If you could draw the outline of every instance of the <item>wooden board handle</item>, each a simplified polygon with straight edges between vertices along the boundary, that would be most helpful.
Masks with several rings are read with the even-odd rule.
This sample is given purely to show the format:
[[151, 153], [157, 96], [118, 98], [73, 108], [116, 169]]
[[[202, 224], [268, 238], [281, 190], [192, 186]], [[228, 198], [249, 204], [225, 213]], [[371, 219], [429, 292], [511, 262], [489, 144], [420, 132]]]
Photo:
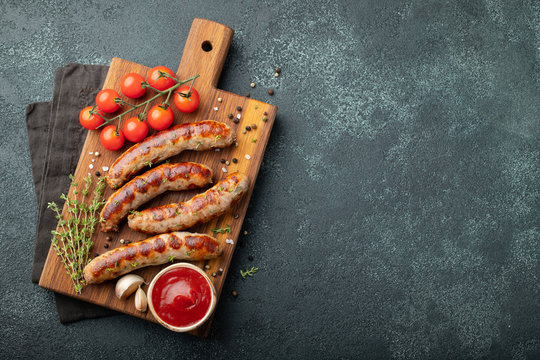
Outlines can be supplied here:
[[184, 49], [180, 65], [176, 74], [179, 79], [184, 79], [198, 74], [202, 75], [196, 80], [197, 88], [206, 87], [216, 87], [233, 37], [234, 32], [230, 27], [208, 20], [197, 18], [193, 21]]

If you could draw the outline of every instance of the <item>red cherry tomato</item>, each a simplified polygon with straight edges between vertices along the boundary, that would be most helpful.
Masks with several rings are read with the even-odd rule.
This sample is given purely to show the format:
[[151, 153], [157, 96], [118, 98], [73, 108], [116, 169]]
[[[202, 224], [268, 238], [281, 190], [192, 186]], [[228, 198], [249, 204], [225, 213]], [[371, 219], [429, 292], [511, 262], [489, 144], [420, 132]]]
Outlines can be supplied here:
[[96, 99], [96, 103], [100, 110], [106, 113], [113, 113], [119, 109], [120, 105], [115, 102], [115, 98], [119, 98], [119, 94], [115, 90], [111, 89], [103, 89], [97, 94]]
[[143, 77], [136, 73], [129, 73], [124, 76], [121, 81], [121, 90], [124, 95], [130, 98], [136, 99], [140, 97], [145, 94], [146, 88], [142, 87], [141, 83], [145, 81]]
[[[83, 127], [89, 130], [94, 130], [105, 121], [100, 115], [102, 115], [102, 113], [99, 109], [89, 106], [81, 110], [79, 117], [80, 122]], [[96, 113], [93, 114], [92, 111], [94, 109]]]
[[148, 84], [157, 89], [161, 91], [165, 90], [169, 88], [175, 84], [175, 80], [165, 76], [160, 76], [160, 72], [169, 74], [170, 76], [175, 77], [175, 75], [172, 70], [166, 67], [162, 66], [157, 66], [150, 70], [147, 77], [148, 81]]
[[192, 87], [190, 92], [188, 96], [190, 85], [184, 85], [180, 87], [175, 91], [174, 98], [174, 103], [178, 110], [184, 113], [190, 113], [194, 111], [198, 108], [200, 99], [198, 93], [196, 89]]
[[154, 129], [160, 131], [158, 130], [163, 130], [171, 126], [172, 122], [173, 124], [174, 115], [169, 105], [165, 110], [162, 103], [154, 106], [149, 110], [147, 117], [148, 124]]
[[132, 142], [136, 143], [141, 141], [148, 135], [149, 128], [146, 122], [142, 120], [137, 117], [132, 117], [125, 121], [122, 126], [122, 130], [126, 139]]
[[125, 140], [122, 130], [117, 130], [116, 125], [110, 125], [105, 127], [104, 127], [100, 135], [100, 140], [103, 146], [107, 149], [113, 151], [119, 150], [124, 144]]

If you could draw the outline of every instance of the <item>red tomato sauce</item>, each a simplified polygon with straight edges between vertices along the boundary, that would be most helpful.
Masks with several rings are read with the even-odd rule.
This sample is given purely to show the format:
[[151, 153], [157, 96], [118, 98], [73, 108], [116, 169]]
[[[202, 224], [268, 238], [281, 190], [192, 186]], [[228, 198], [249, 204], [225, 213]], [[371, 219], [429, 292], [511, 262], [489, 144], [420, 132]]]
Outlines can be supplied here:
[[193, 325], [202, 319], [206, 314], [211, 304], [212, 296], [212, 292], [210, 286], [205, 278], [193, 269], [180, 267], [166, 272], [158, 278], [154, 285], [151, 296], [154, 309], [157, 315], [165, 322], [176, 327], [185, 327]]

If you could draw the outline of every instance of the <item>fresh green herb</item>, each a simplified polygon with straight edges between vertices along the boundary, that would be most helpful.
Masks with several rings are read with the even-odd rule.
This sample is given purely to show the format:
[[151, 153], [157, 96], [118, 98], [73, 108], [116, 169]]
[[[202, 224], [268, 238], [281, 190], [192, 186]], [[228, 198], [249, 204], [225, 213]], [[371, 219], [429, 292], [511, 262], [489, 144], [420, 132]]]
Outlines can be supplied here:
[[232, 188], [227, 190], [230, 192], [233, 192], [234, 190], [234, 188]]
[[257, 141], [257, 139], [252, 139], [251, 141], [252, 143], [256, 143]]
[[243, 279], [246, 279], [246, 276], [252, 277], [259, 269], [259, 268], [254, 266], [249, 269], [244, 270], [246, 271], [240, 270], [240, 273]]
[[110, 272], [116, 270], [113, 268], [106, 268], [105, 271], [109, 271]]
[[214, 234], [215, 233], [220, 233], [222, 234], [228, 232], [226, 233], [231, 233], [231, 230], [230, 225], [226, 224], [228, 225], [224, 228], [219, 229], [217, 228], [212, 230]]
[[120, 202], [116, 200], [114, 202], [115, 205], [119, 206], [120, 204]]
[[117, 268], [117, 262], [115, 262], [114, 266], [115, 264], [115, 268]]
[[104, 204], [103, 195], [105, 187], [105, 177], [99, 178], [93, 190], [92, 199], [87, 198], [90, 189], [92, 185], [92, 176], [84, 177], [85, 187], [81, 192], [83, 196], [78, 200], [76, 188], [78, 185], [74, 180], [74, 176], [70, 174], [71, 186], [74, 188], [70, 197], [64, 194], [60, 195], [60, 199], [64, 201], [64, 214], [55, 202], [48, 203], [48, 208], [56, 213], [57, 224], [57, 228], [51, 232], [53, 236], [51, 242], [53, 248], [59, 257], [74, 286], [76, 293], [80, 293], [86, 284], [83, 275], [83, 269], [89, 261], [89, 255], [93, 245], [91, 238], [95, 230], [95, 227], [100, 220], [98, 214], [100, 209]]
[[211, 209], [208, 211], [212, 214], [216, 211], [212, 209]]
[[191, 214], [197, 216], [198, 214], [198, 212], [194, 212]]
[[172, 262], [174, 261], [174, 257], [173, 256], [169, 256], [169, 261]]
[[130, 210], [130, 212], [128, 213], [135, 215], [140, 215], [140, 212], [139, 212], [135, 210]]
[[152, 161], [149, 161], [143, 164], [143, 165], [147, 166], [151, 168], [153, 164]]
[[175, 209], [175, 214], [178, 215], [180, 214], [180, 212], [176, 207]]
[[202, 144], [202, 142], [201, 141], [197, 141], [196, 149], [198, 149]]
[[162, 183], [164, 183], [168, 181], [168, 179], [167, 178], [163, 178]]
[[216, 138], [216, 140], [218, 140], [222, 138], [221, 135], [217, 135]]
[[175, 132], [173, 130], [172, 135], [173, 136], [171, 137], [176, 138], [176, 136], [177, 136]]
[[142, 229], [141, 227], [141, 231], [145, 232], [146, 230], [147, 232], [147, 229], [143, 227]]
[[207, 199], [207, 194], [205, 194], [204, 198]]
[[134, 262], [132, 263], [131, 264], [132, 267], [137, 267], [138, 266], [138, 262]]
[[189, 250], [185, 252], [186, 257], [187, 256], [190, 256], [194, 251], [195, 250]]

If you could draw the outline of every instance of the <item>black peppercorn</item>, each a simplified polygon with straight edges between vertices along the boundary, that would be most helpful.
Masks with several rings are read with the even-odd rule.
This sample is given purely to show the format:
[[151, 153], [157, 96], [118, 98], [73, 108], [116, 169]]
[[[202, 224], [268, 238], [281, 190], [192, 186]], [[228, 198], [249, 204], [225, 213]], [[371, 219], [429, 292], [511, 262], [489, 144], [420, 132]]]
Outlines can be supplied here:
[[104, 245], [104, 248], [108, 248], [109, 246], [108, 242], [107, 244], [106, 242]]
[[250, 96], [250, 92], [246, 92], [245, 96], [249, 98]]
[[221, 159], [220, 161], [223, 165], [226, 161], [225, 159]]
[[106, 241], [110, 241], [108, 242], [112, 241], [112, 238], [110, 236], [106, 236], [105, 240], [106, 238]]
[[213, 272], [212, 275], [214, 277], [218, 276], [217, 275], [216, 272]]
[[249, 261], [253, 261], [254, 260], [253, 256], [249, 255], [248, 258]]
[[275, 72], [279, 74], [281, 71], [281, 70], [278, 66], [275, 70]]
[[247, 131], [251, 131], [251, 127], [250, 126], [246, 126], [245, 128]]
[[239, 214], [235, 214], [234, 217], [234, 219], [238, 219], [239, 218]]
[[232, 121], [236, 124], [238, 124], [239, 123], [239, 119], [236, 118]]
[[234, 163], [238, 163], [238, 159], [237, 158], [233, 158], [232, 161]]
[[223, 274], [223, 270], [220, 268], [218, 271], [218, 275], [222, 275]]
[[96, 171], [95, 174], [96, 177], [100, 177], [101, 175], [102, 174], [98, 171]]
[[238, 111], [242, 111], [242, 107], [241, 106], [237, 106], [236, 109]]
[[228, 113], [228, 118], [231, 119], [234, 117], [232, 113], [230, 113], [229, 115]]
[[268, 89], [267, 91], [269, 95], [273, 95], [274, 94], [274, 90], [272, 89]]

